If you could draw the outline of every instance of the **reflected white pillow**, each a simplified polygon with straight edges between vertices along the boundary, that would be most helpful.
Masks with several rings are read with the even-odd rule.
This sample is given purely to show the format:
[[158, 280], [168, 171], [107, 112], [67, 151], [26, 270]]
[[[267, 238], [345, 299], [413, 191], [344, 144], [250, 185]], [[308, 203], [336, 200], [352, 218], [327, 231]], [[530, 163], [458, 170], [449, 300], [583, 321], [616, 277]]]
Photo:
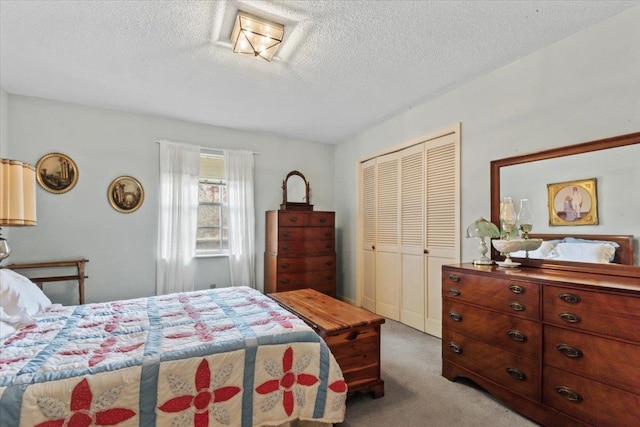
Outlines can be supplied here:
[[45, 309], [52, 305], [50, 299], [39, 289], [37, 285], [27, 278], [9, 269], [0, 269], [0, 305], [8, 316], [13, 316], [25, 313], [30, 316], [35, 314], [40, 311]]
[[550, 256], [553, 260], [570, 261], [596, 263], [609, 263], [615, 257], [615, 247], [609, 244], [577, 243], [566, 243], [562, 242], [557, 244]]

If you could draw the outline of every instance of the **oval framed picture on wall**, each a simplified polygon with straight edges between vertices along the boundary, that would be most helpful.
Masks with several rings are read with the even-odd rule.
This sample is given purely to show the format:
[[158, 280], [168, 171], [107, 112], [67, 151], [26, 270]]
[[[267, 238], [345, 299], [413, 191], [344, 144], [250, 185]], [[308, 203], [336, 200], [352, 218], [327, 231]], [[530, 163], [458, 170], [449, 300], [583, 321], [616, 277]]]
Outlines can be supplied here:
[[55, 152], [47, 154], [40, 158], [36, 166], [36, 177], [38, 182], [42, 188], [51, 193], [60, 194], [70, 191], [77, 183], [79, 174], [78, 169], [74, 161], [67, 155]]
[[136, 178], [129, 176], [120, 176], [112, 181], [108, 189], [107, 197], [112, 207], [119, 212], [124, 213], [132, 213], [139, 209], [144, 200], [144, 190], [142, 185]]

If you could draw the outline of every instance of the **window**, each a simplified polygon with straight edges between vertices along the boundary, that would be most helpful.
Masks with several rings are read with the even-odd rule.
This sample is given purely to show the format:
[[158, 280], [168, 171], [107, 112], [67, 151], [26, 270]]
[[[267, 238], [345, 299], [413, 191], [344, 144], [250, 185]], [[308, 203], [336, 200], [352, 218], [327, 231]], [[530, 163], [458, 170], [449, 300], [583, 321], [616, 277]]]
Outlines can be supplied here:
[[224, 178], [224, 157], [208, 154], [200, 154], [200, 172], [198, 198], [198, 214], [196, 244], [196, 256], [223, 255], [228, 255], [228, 223], [227, 218], [228, 210], [227, 187]]

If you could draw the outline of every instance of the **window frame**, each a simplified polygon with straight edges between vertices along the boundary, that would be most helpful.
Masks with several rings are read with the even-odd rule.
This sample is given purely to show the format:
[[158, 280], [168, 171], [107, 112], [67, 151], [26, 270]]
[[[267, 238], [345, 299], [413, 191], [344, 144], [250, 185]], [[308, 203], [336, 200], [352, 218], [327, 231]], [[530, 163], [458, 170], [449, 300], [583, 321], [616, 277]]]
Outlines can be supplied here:
[[[219, 240], [220, 249], [198, 249], [198, 243], [203, 240], [198, 238], [196, 234], [196, 239], [195, 258], [228, 257], [229, 253], [228, 242], [228, 214], [229, 210], [228, 199], [228, 194], [226, 198], [226, 203], [222, 201], [218, 202], [201, 202], [199, 196], [201, 184], [207, 184], [218, 185], [225, 188], [226, 193], [227, 182], [223, 178], [213, 179], [203, 176], [202, 171], [199, 173], [198, 186], [198, 209], [197, 213], [198, 217], [196, 233], [200, 230], [203, 229], [220, 229], [220, 242]], [[220, 206], [221, 210], [220, 215], [220, 225], [212, 225], [200, 226], [200, 206]], [[225, 158], [221, 155], [200, 152], [201, 161], [204, 158], [216, 158], [223, 159]], [[226, 230], [227, 246], [225, 249], [223, 246], [224, 239], [222, 238]], [[223, 217], [227, 217], [227, 226], [224, 226]]]

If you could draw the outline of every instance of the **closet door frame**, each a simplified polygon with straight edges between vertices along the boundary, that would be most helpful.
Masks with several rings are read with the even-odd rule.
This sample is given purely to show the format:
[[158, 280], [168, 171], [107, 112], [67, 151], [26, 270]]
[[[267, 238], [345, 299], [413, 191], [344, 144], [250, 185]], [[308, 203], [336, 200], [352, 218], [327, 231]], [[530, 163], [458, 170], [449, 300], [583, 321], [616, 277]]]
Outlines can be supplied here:
[[[400, 151], [413, 146], [421, 144], [428, 144], [430, 141], [441, 138], [446, 136], [453, 135], [457, 138], [457, 155], [458, 169], [460, 160], [461, 122], [455, 124], [439, 130], [384, 149], [366, 156], [358, 160], [356, 166], [358, 173], [357, 215], [356, 240], [357, 253], [356, 254], [356, 295], [355, 302], [357, 306], [361, 306], [363, 293], [365, 276], [364, 271], [364, 254], [361, 247], [363, 240], [363, 210], [361, 202], [363, 195], [362, 165], [366, 162], [384, 155]], [[456, 196], [456, 212], [454, 220], [456, 222], [455, 233], [455, 241], [457, 249], [456, 253], [458, 261], [460, 258], [461, 239], [460, 224], [460, 191], [459, 187], [460, 177], [459, 169], [456, 173], [458, 192]]]

